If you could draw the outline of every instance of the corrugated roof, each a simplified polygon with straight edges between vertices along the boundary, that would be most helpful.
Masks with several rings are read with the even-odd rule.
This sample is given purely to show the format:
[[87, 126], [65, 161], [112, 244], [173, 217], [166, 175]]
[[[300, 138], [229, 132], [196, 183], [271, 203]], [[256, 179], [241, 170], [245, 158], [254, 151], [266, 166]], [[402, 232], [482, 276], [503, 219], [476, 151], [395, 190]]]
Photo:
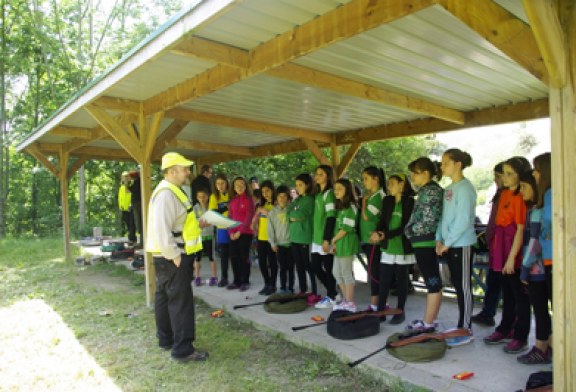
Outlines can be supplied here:
[[[322, 44], [287, 63], [306, 69], [292, 67], [280, 75], [273, 72], [239, 77], [235, 83], [222, 84], [242, 62], [251, 63], [251, 51], [260, 49], [262, 44], [278, 39], [279, 43], [270, 54], [271, 60], [282, 57], [287, 43], [277, 38], [292, 30], [291, 40], [301, 40], [304, 48], [309, 42], [322, 41], [325, 36], [303, 37], [301, 27], [316, 22], [330, 12], [341, 12], [347, 4], [366, 8], [397, 4], [391, 0], [374, 3], [363, 0], [344, 1], [328, 0], [248, 0], [237, 2], [207, 0], [181, 14], [132, 53], [63, 107], [18, 148], [22, 149], [39, 142], [48, 155], [54, 146], [75, 140], [74, 132], [59, 132], [58, 136], [50, 134], [57, 127], [101, 130], [93, 116], [84, 109], [85, 105], [96, 103], [110, 115], [117, 116], [123, 107], [131, 113], [152, 98], [164, 103], [166, 90], [179, 102], [174, 108], [199, 112], [210, 120], [200, 120], [187, 112], [168, 111], [161, 123], [160, 136], [178, 116], [183, 128], [168, 146], [173, 150], [179, 141], [198, 141], [219, 147], [253, 147], [286, 143], [300, 138], [311, 130], [311, 138], [326, 143], [328, 139], [320, 135], [353, 135], [356, 130], [406, 124], [409, 131], [413, 120], [437, 117], [457, 122], [458, 112], [466, 113], [519, 103], [528, 103], [547, 98], [548, 88], [544, 83], [459, 18], [440, 5], [429, 7], [328, 45]], [[199, 45], [217, 45], [211, 49], [189, 54], [174, 49], [184, 41], [200, 38]], [[525, 18], [520, 0], [496, 1], [519, 18]], [[108, 136], [87, 142], [84, 147], [121, 148]], [[196, 89], [194, 77], [204, 87], [226, 85], [190, 100]], [[182, 149], [190, 157], [210, 157], [203, 144], [203, 149]], [[71, 156], [83, 154], [82, 145], [76, 141], [70, 149]], [[315, 30], [319, 33], [332, 19], [327, 16]], [[357, 21], [343, 19], [347, 25], [333, 28], [354, 28]], [[98, 103], [101, 97], [108, 99], [107, 104]], [[110, 97], [120, 99], [111, 105]], [[230, 57], [240, 62], [227, 62]]]

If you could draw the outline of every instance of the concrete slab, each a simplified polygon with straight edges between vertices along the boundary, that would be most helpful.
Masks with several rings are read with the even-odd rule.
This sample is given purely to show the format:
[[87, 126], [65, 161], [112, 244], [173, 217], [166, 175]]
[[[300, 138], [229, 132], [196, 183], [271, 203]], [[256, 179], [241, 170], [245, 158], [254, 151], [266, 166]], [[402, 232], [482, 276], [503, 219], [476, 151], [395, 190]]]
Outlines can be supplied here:
[[[524, 387], [529, 374], [543, 368], [519, 364], [516, 360], [516, 355], [507, 354], [502, 350], [502, 346], [486, 346], [481, 339], [492, 332], [493, 328], [474, 326], [475, 340], [469, 345], [449, 349], [443, 359], [434, 362], [419, 364], [401, 362], [384, 351], [367, 360], [360, 366], [370, 371], [383, 373], [387, 376], [396, 376], [409, 383], [436, 391], [465, 392], [483, 392], [516, 391]], [[327, 334], [325, 325], [312, 327], [299, 331], [292, 331], [291, 327], [312, 324], [311, 316], [320, 315], [327, 319], [331, 310], [321, 310], [310, 307], [302, 313], [285, 315], [266, 313], [262, 305], [233, 310], [234, 305], [247, 304], [264, 301], [266, 297], [257, 294], [263, 286], [261, 275], [257, 267], [253, 267], [251, 274], [251, 288], [246, 292], [206, 286], [194, 287], [194, 293], [213, 307], [223, 309], [234, 317], [251, 322], [258, 328], [280, 333], [287, 339], [297, 344], [330, 350], [346, 361], [352, 362], [384, 346], [388, 336], [403, 329], [404, 325], [394, 326], [385, 322], [381, 324], [381, 331], [378, 335], [360, 340], [346, 341], [334, 339]], [[455, 300], [446, 296], [441, 308], [439, 320], [442, 329], [453, 328], [457, 320], [458, 310]], [[422, 291], [409, 296], [406, 308], [407, 320], [422, 318], [425, 303], [425, 295]], [[360, 309], [366, 308], [369, 301], [369, 286], [365, 283], [366, 275], [361, 266], [358, 266], [356, 275], [358, 280], [356, 299]], [[454, 380], [452, 376], [462, 371], [471, 371], [475, 373], [475, 377], [462, 381]], [[395, 306], [396, 298], [392, 296], [389, 301], [391, 306]], [[532, 330], [530, 344], [533, 345], [534, 334]], [[203, 269], [207, 271], [207, 264]]]

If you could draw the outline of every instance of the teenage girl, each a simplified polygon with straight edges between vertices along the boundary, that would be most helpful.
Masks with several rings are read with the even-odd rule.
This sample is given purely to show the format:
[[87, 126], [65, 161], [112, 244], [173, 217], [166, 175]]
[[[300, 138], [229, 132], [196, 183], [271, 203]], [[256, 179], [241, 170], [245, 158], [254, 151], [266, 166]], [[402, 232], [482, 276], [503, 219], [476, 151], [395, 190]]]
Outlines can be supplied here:
[[270, 245], [272, 250], [276, 255], [279, 266], [280, 284], [280, 294], [286, 294], [293, 293], [294, 285], [294, 263], [290, 247], [289, 222], [287, 215], [288, 207], [291, 199], [289, 195], [290, 191], [288, 187], [284, 185], [280, 185], [276, 191], [276, 206], [274, 206], [268, 215], [267, 232]]
[[[226, 176], [222, 173], [218, 173], [215, 180], [212, 194], [210, 196], [208, 208], [217, 212], [227, 217], [228, 215], [229, 196], [228, 192], [229, 184]], [[216, 230], [216, 235], [217, 245], [219, 249], [221, 269], [221, 278], [218, 283], [218, 287], [225, 287], [229, 284], [228, 277], [229, 253], [229, 245], [230, 239], [227, 229], [219, 226]]]
[[[416, 262], [410, 242], [404, 233], [405, 228], [408, 223], [414, 208], [414, 193], [409, 182], [404, 174], [396, 174], [388, 178], [388, 195], [383, 200], [381, 217], [376, 231], [371, 235], [371, 243], [381, 242], [382, 252], [380, 262], [380, 285], [378, 310], [384, 310], [392, 281], [395, 277], [397, 281], [397, 286], [398, 309], [404, 310], [408, 292], [408, 274], [410, 266]], [[394, 315], [390, 324], [399, 324], [405, 321], [405, 313]]]
[[356, 229], [358, 209], [355, 200], [355, 196], [351, 182], [347, 179], [338, 179], [334, 186], [334, 192], [336, 200], [336, 204], [337, 216], [334, 231], [334, 235], [331, 239], [332, 250], [335, 254], [332, 272], [343, 294], [344, 298], [340, 303], [334, 306], [334, 310], [346, 310], [352, 312], [356, 312], [357, 308], [354, 301], [354, 296], [355, 280], [353, 270], [353, 262], [359, 250], [359, 241]]
[[268, 215], [274, 205], [273, 201], [274, 193], [274, 186], [271, 181], [267, 180], [260, 185], [261, 196], [255, 212], [254, 221], [258, 220], [257, 224], [252, 226], [257, 226], [258, 237], [258, 242], [257, 246], [259, 267], [265, 284], [264, 288], [258, 294], [265, 295], [269, 295], [276, 292], [276, 284], [278, 269], [276, 255], [272, 250], [268, 238], [268, 233], [267, 229], [268, 221]]
[[541, 262], [531, 268], [538, 268], [542, 271], [536, 276], [533, 276], [528, 285], [530, 302], [534, 311], [536, 326], [536, 344], [529, 352], [517, 358], [519, 362], [526, 364], [548, 364], [552, 362], [552, 349], [550, 345], [552, 330], [552, 322], [549, 311], [549, 301], [552, 302], [552, 259], [551, 238], [552, 234], [551, 227], [552, 223], [551, 186], [551, 153], [544, 153], [533, 159], [534, 168], [533, 175], [537, 184], [537, 211], [540, 211], [540, 229], [537, 237], [541, 247]]
[[[442, 174], [452, 179], [452, 183], [445, 189], [444, 194], [442, 214], [436, 237], [436, 255], [445, 257], [450, 273], [452, 283], [456, 291], [459, 310], [458, 328], [471, 328], [471, 321], [473, 306], [473, 299], [471, 285], [471, 280], [473, 264], [473, 256], [472, 247], [476, 242], [476, 235], [474, 226], [477, 195], [474, 186], [463, 174], [463, 170], [472, 165], [472, 159], [469, 154], [458, 149], [449, 149], [442, 155]], [[470, 343], [472, 339], [471, 335], [447, 340], [446, 343], [452, 346]]]
[[[330, 248], [330, 243], [332, 239], [336, 220], [335, 199], [333, 189], [334, 177], [332, 167], [327, 165], [321, 165], [316, 168], [314, 179], [316, 186], [313, 227], [312, 258], [311, 262], [314, 275], [317, 277], [327, 290], [327, 295], [318, 302], [315, 307], [320, 309], [327, 308], [331, 308], [336, 302], [336, 281], [332, 273], [333, 267], [333, 255]], [[312, 289], [312, 294], [317, 295], [315, 280], [313, 278]]]
[[435, 239], [442, 212], [443, 196], [443, 188], [434, 180], [439, 178], [440, 171], [439, 164], [432, 162], [428, 157], [420, 157], [409, 164], [408, 168], [411, 173], [412, 184], [419, 189], [413, 212], [406, 226], [405, 231], [406, 236], [411, 242], [419, 269], [423, 277], [428, 292], [426, 302], [425, 314], [423, 320], [414, 320], [407, 328], [417, 330], [437, 328], [436, 320], [439, 312], [442, 298], [442, 281], [440, 275], [438, 258], [436, 252], [436, 244]]
[[360, 239], [362, 248], [367, 257], [371, 295], [369, 310], [376, 311], [378, 307], [380, 268], [380, 257], [381, 253], [379, 244], [370, 244], [370, 235], [375, 231], [380, 219], [382, 205], [382, 201], [385, 195], [383, 188], [385, 181], [385, 175], [383, 170], [374, 166], [371, 166], [364, 169], [362, 173], [362, 179], [365, 190], [365, 195], [362, 199], [362, 206], [360, 220]]
[[527, 295], [527, 289], [520, 282], [520, 273], [522, 258], [521, 248], [523, 241], [523, 232], [526, 221], [526, 205], [520, 192], [520, 177], [523, 172], [527, 171], [523, 161], [518, 158], [511, 158], [504, 163], [503, 170], [503, 181], [506, 188], [501, 195], [496, 218], [495, 234], [491, 251], [493, 254], [491, 267], [494, 271], [502, 273], [502, 286], [503, 302], [502, 319], [495, 332], [483, 339], [486, 344], [493, 345], [508, 342], [503, 351], [511, 353], [517, 353], [526, 350], [530, 324], [529, 299]]
[[312, 282], [315, 282], [314, 278], [310, 265], [310, 245], [312, 242], [312, 238], [314, 207], [314, 198], [311, 194], [313, 191], [313, 185], [311, 176], [306, 173], [302, 173], [295, 178], [295, 186], [298, 196], [288, 207], [289, 231], [292, 253], [295, 264], [299, 282], [300, 293], [307, 293], [307, 281], [306, 274], [308, 273]]
[[[201, 269], [201, 260], [203, 255], [205, 255], [209, 258], [211, 273], [211, 277], [208, 282], [209, 286], [215, 286], [217, 283], [217, 267], [213, 257], [213, 226], [210, 225], [202, 228], [202, 250], [195, 255], [194, 272], [195, 279], [194, 282], [195, 286], [202, 286], [202, 281], [200, 273]], [[198, 221], [200, 221], [204, 213], [208, 210], [209, 196], [209, 191], [205, 189], [198, 189], [196, 193], [196, 198], [198, 201], [193, 208], [195, 214]]]
[[229, 209], [229, 218], [242, 223], [239, 226], [228, 229], [230, 237], [230, 246], [231, 260], [234, 277], [234, 281], [226, 287], [229, 289], [240, 289], [240, 291], [245, 291], [249, 289], [250, 263], [249, 254], [253, 236], [253, 232], [251, 225], [254, 213], [254, 204], [252, 198], [250, 189], [246, 181], [243, 177], [236, 177], [232, 184], [231, 199]]

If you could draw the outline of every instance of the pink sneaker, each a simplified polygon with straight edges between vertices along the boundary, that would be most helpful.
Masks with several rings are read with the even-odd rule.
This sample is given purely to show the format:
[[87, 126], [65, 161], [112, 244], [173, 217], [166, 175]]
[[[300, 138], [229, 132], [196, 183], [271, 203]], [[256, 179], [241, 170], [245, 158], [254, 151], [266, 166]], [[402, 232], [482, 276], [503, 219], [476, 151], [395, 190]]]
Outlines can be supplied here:
[[494, 331], [491, 335], [488, 336], [483, 339], [485, 344], [490, 345], [494, 345], [506, 343], [510, 342], [512, 339], [512, 332], [510, 332], [506, 335], [498, 331]]
[[528, 346], [526, 341], [522, 341], [515, 339], [514, 339], [508, 343], [503, 349], [505, 352], [515, 354], [515, 353], [519, 353], [526, 350]]

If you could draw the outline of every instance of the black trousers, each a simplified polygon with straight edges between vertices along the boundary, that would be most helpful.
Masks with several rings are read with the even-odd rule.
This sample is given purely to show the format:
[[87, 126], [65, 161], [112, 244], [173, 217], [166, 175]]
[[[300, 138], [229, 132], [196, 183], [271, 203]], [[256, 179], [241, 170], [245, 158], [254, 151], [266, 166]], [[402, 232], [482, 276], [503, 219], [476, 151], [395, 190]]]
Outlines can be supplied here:
[[278, 271], [278, 265], [276, 255], [272, 250], [270, 243], [267, 241], [258, 240], [257, 250], [258, 254], [258, 260], [260, 269], [265, 285], [275, 288], [277, 279]]
[[[134, 219], [132, 211], [121, 211], [122, 215], [122, 221], [128, 234], [128, 240], [132, 242], [136, 242], [135, 228]], [[123, 231], [124, 233], [124, 229], [123, 227]]]
[[473, 308], [473, 300], [471, 280], [473, 263], [473, 254], [471, 245], [463, 247], [458, 247], [450, 248], [446, 254], [446, 260], [451, 276], [452, 283], [456, 291], [457, 299], [459, 310], [458, 328], [471, 328], [471, 320]]
[[292, 256], [292, 251], [290, 247], [278, 246], [277, 258], [278, 262], [280, 271], [279, 273], [280, 277], [280, 289], [289, 289], [293, 291], [295, 281], [294, 260]]
[[310, 244], [300, 244], [292, 243], [291, 248], [294, 261], [298, 277], [299, 283], [300, 292], [307, 292], [307, 280], [306, 276], [307, 272], [310, 277], [312, 289], [312, 293], [317, 294], [316, 281], [313, 273], [311, 268], [310, 257]]
[[143, 232], [143, 228], [142, 207], [141, 203], [134, 203], [134, 201], [133, 200], [132, 204], [133, 222], [134, 220], [135, 229], [139, 234], [140, 241], [139, 242], [142, 246], [144, 243]]
[[195, 261], [200, 262], [202, 258], [203, 255], [207, 256], [209, 260], [210, 261], [214, 261], [213, 252], [212, 253], [213, 244], [213, 240], [211, 239], [206, 239], [208, 240], [203, 240], [202, 243], [203, 249], [195, 254]]
[[379, 288], [380, 270], [381, 249], [379, 245], [363, 244], [362, 248], [367, 257], [368, 269], [368, 277], [370, 284], [370, 288], [371, 296], [379, 296], [380, 294]]
[[409, 279], [408, 278], [408, 273], [411, 265], [388, 264], [382, 263], [378, 260], [380, 271], [380, 283], [379, 288], [378, 309], [379, 311], [384, 310], [387, 303], [387, 300], [391, 285], [394, 280], [397, 280], [396, 286], [397, 300], [397, 308], [404, 310], [405, 304], [407, 299]]
[[230, 260], [232, 265], [233, 277], [233, 283], [237, 285], [249, 284], [250, 268], [250, 263], [249, 254], [253, 236], [249, 234], [241, 234], [237, 240], [230, 240]]
[[503, 304], [502, 319], [496, 330], [504, 334], [508, 334], [513, 328], [514, 332], [514, 339], [522, 341], [526, 341], [528, 337], [530, 326], [531, 312], [527, 286], [521, 283], [520, 278], [520, 272], [518, 269], [514, 274], [502, 276], [502, 284]]
[[552, 266], [545, 266], [545, 280], [540, 282], [529, 282], [528, 288], [530, 301], [534, 312], [536, 328], [536, 339], [544, 341], [548, 340], [552, 332], [552, 322], [549, 310], [549, 302], [552, 303]]
[[488, 317], [494, 317], [496, 313], [499, 301], [501, 296], [502, 286], [502, 272], [489, 269], [487, 273], [486, 280], [486, 291], [484, 297], [484, 305], [481, 313]]
[[187, 356], [194, 351], [193, 342], [195, 338], [195, 315], [193, 295], [191, 283], [193, 278], [193, 256], [182, 254], [180, 267], [176, 267], [172, 261], [161, 257], [154, 257], [154, 263], [156, 274], [155, 309], [155, 316], [159, 345], [163, 347], [172, 346], [172, 356], [178, 358]]
[[[334, 262], [334, 258], [333, 254], [321, 255], [318, 253], [312, 253], [311, 260], [311, 267], [314, 274], [326, 288], [328, 296], [333, 299], [337, 296], [336, 281], [334, 277], [332, 271]], [[318, 294], [315, 290], [313, 285], [313, 294]]]

